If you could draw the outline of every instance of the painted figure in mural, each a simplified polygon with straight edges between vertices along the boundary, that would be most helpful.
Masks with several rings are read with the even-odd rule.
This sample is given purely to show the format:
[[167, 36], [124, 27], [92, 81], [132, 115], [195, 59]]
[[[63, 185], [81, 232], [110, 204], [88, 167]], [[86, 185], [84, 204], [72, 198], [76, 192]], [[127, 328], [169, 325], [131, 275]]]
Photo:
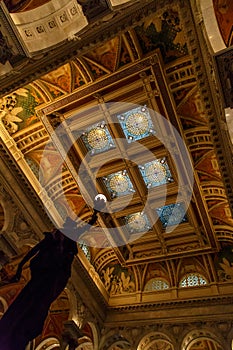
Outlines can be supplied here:
[[39, 335], [40, 335], [51, 304], [59, 295], [64, 289], [71, 275], [71, 267], [74, 257], [77, 253], [77, 242], [67, 237], [66, 234], [77, 239], [97, 220], [97, 214], [105, 204], [102, 199], [99, 199], [91, 219], [84, 225], [81, 228], [77, 228], [77, 223], [71, 219], [67, 218], [61, 230], [55, 229], [54, 231], [44, 233], [45, 238], [27, 253], [18, 266], [17, 272], [12, 282], [19, 281], [21, 274], [23, 265], [30, 259], [31, 279], [5, 313], [0, 321], [0, 350], [24, 350], [29, 342]]

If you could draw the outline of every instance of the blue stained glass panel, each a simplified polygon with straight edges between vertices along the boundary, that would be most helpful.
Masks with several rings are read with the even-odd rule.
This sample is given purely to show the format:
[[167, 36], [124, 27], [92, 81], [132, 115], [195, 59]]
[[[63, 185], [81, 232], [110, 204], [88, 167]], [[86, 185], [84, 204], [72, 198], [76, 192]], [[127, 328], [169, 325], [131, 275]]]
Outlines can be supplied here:
[[167, 158], [163, 158], [161, 159], [156, 160], [140, 165], [139, 164], [139, 169], [146, 185], [148, 188], [162, 185], [168, 183], [172, 182], [174, 181], [166, 159]]
[[163, 226], [164, 227], [171, 226], [186, 222], [188, 221], [186, 214], [186, 211], [183, 203], [175, 203], [177, 204], [172, 204], [164, 206], [160, 208], [157, 208], [156, 211], [158, 215]]
[[122, 128], [126, 138], [129, 144], [130, 143], [147, 137], [150, 135], [155, 134], [154, 126], [152, 121], [148, 110], [146, 106], [142, 106], [138, 107], [123, 113], [117, 116], [117, 117]]

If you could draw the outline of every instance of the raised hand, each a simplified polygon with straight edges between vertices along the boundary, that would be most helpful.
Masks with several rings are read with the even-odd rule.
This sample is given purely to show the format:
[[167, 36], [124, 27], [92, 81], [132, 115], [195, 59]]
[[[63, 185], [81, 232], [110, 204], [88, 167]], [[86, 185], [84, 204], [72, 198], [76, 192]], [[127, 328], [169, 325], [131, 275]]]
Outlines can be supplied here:
[[97, 196], [97, 198], [95, 198], [94, 203], [94, 210], [98, 212], [100, 212], [105, 208], [106, 204], [106, 200], [103, 198]]

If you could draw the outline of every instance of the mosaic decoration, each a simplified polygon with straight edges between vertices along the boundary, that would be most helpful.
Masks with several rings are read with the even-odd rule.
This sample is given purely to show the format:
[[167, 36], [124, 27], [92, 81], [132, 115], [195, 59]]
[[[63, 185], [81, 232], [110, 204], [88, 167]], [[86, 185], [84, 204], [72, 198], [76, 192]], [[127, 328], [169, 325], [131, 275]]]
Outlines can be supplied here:
[[10, 95], [5, 96], [2, 98], [0, 98], [0, 118], [5, 126], [5, 127], [10, 134], [13, 134], [22, 129], [32, 124], [37, 121], [37, 117], [35, 112], [35, 108], [37, 104], [34, 97], [29, 90], [24, 88], [20, 88]]
[[93, 61], [101, 66], [108, 69], [109, 71], [113, 72], [115, 71], [117, 66], [119, 53], [119, 49], [121, 42], [120, 37], [114, 37], [114, 38], [106, 42], [105, 44], [98, 47], [94, 49], [85, 56], [89, 58]]
[[73, 89], [71, 90], [74, 90], [80, 87], [81, 86], [85, 85], [88, 80], [86, 76], [85, 78], [85, 73], [83, 71], [82, 67], [77, 59], [75, 61], [71, 62], [72, 66], [71, 66], [73, 74]]
[[164, 227], [175, 225], [189, 221], [187, 219], [187, 218], [185, 209], [183, 203], [179, 203], [175, 204], [170, 204], [156, 209], [156, 211], [163, 226]]
[[117, 68], [123, 67], [123, 66], [132, 62], [128, 49], [125, 44], [123, 40], [122, 39], [121, 48], [121, 49], [119, 57], [119, 67]]
[[37, 162], [31, 158], [27, 156], [25, 156], [25, 159], [30, 168], [38, 180], [39, 178], [39, 170], [40, 172], [39, 166]]
[[142, 139], [147, 137], [155, 133], [154, 129], [153, 128], [153, 124], [148, 110], [145, 106], [143, 107], [138, 107], [121, 114], [117, 116], [124, 133], [128, 143]]
[[162, 159], [152, 161], [139, 166], [139, 169], [143, 177], [145, 183], [148, 188], [162, 185], [174, 181], [171, 174], [166, 158], [162, 158]]
[[95, 80], [107, 74], [108, 74], [108, 72], [106, 68], [102, 66], [97, 63], [93, 62], [92, 61], [88, 59], [88, 57], [83, 56], [83, 60], [85, 61], [85, 65], [88, 69], [91, 75], [93, 80]]
[[103, 120], [102, 122], [95, 124], [90, 127], [81, 135], [81, 139], [82, 139], [88, 151], [91, 151], [91, 154], [95, 154], [104, 152], [115, 147], [115, 145], [106, 125], [105, 124]]
[[170, 9], [165, 11], [160, 18], [152, 19], [148, 20], [140, 26], [136, 27], [135, 30], [142, 48], [143, 53], [146, 54], [160, 47], [161, 53], [165, 63], [171, 62], [178, 58], [188, 54], [187, 46], [180, 22], [178, 12], [174, 9]]
[[131, 233], [135, 233], [139, 232], [148, 231], [151, 227], [149, 220], [146, 214], [142, 212], [139, 212], [132, 214], [125, 217], [125, 221]]
[[198, 127], [205, 125], [206, 125], [207, 122], [206, 115], [202, 107], [201, 97], [199, 93], [194, 88], [193, 90], [186, 99], [182, 98], [182, 102], [179, 106], [178, 110], [180, 115], [181, 115], [182, 125], [184, 130], [189, 130], [193, 128]]
[[71, 92], [71, 79], [72, 81], [71, 72], [71, 68], [70, 64], [66, 64], [59, 68], [55, 70], [54, 70], [48, 74], [44, 75], [41, 79], [42, 80], [53, 85], [64, 92]]
[[179, 284], [180, 287], [190, 287], [197, 286], [206, 285], [207, 283], [206, 279], [201, 275], [198, 273], [192, 273], [183, 277]]
[[42, 104], [48, 102], [48, 97], [45, 91], [42, 90], [40, 86], [39, 88], [38, 85], [36, 81], [33, 82], [26, 86], [26, 88], [28, 88], [31, 93], [31, 94], [35, 99], [36, 104], [37, 102], [37, 106]]
[[103, 178], [103, 180], [107, 188], [107, 189], [113, 199], [114, 198], [120, 196], [129, 194], [135, 191], [133, 187], [132, 183], [126, 171], [127, 170], [123, 170], [109, 175], [108, 176]]
[[[23, 110], [17, 115], [21, 118], [22, 118], [22, 123], [20, 123], [19, 128], [21, 130], [26, 127], [33, 124], [38, 121], [38, 118], [36, 114], [36, 110], [35, 109], [38, 104], [31, 90], [31, 89], [30, 85], [27, 89], [20, 89], [16, 91], [18, 91], [17, 102], [16, 106], [18, 107], [18, 106], [22, 107]], [[26, 92], [22, 94], [22, 90], [26, 90]]]
[[155, 291], [164, 290], [169, 288], [169, 285], [167, 281], [161, 279], [155, 278], [153, 278], [147, 282], [145, 286], [144, 291]]

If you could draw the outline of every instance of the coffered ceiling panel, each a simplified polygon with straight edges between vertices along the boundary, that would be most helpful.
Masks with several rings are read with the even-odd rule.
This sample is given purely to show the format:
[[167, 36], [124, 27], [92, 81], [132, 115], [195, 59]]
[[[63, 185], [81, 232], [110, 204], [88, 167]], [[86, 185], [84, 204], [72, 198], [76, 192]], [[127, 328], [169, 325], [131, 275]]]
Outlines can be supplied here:
[[[143, 18], [139, 16], [122, 29], [114, 30], [107, 39], [97, 39], [98, 23], [91, 28], [95, 40], [90, 45], [61, 64], [56, 64], [51, 72], [46, 69], [29, 84], [1, 98], [1, 132], [4, 141], [21, 170], [29, 180], [56, 226], [60, 226], [67, 216], [78, 217], [78, 223], [89, 219], [93, 212], [93, 200], [97, 193], [103, 193], [107, 198], [106, 210], [99, 214], [97, 223], [78, 241], [83, 253], [82, 258], [87, 269], [112, 308], [141, 301], [145, 303], [190, 295], [185, 287], [200, 287], [196, 293], [200, 296], [211, 294], [213, 282], [227, 283], [227, 279], [233, 279], [229, 265], [232, 261], [226, 247], [233, 242], [233, 219], [224, 181], [227, 171], [223, 158], [217, 126], [214, 121], [218, 111], [212, 98], [189, 3], [176, 1], [163, 2], [154, 8], [149, 0]], [[217, 255], [220, 250], [224, 251], [224, 255]], [[228, 263], [224, 260], [228, 255]], [[208, 346], [203, 342], [201, 346]]]
[[[69, 160], [66, 164], [87, 202], [93, 201], [96, 191], [105, 194], [108, 200], [108, 213], [102, 214], [102, 225], [108, 227], [110, 232], [102, 243], [104, 247], [114, 245], [118, 251], [118, 256], [122, 263], [130, 265], [145, 261], [162, 259], [182, 254], [198, 254], [202, 251], [210, 252], [217, 250], [217, 242], [213, 232], [211, 219], [207, 212], [197, 209], [206, 206], [201, 197], [192, 162], [185, 144], [181, 139], [182, 129], [167, 88], [161, 65], [160, 52], [143, 60], [138, 64], [134, 64], [115, 75], [87, 87], [69, 97], [69, 104], [66, 97], [59, 100], [59, 110], [56, 101], [38, 112], [45, 127], [53, 139], [53, 133], [59, 134], [57, 148], [67, 152]], [[99, 244], [99, 237], [92, 237], [92, 245]], [[121, 246], [125, 246], [123, 254]], [[103, 226], [103, 231], [108, 231]]]

